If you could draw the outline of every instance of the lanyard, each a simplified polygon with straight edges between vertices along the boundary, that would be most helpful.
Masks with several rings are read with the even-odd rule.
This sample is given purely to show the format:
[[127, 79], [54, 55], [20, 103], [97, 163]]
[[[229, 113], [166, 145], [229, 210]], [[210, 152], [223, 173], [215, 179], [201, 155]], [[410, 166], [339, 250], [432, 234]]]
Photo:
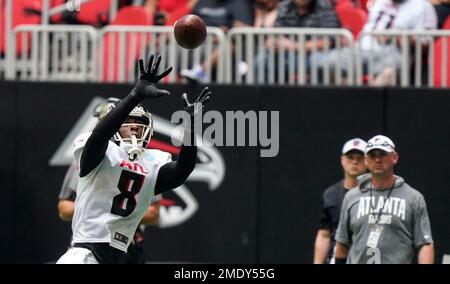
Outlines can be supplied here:
[[[378, 213], [378, 216], [375, 221], [375, 226], [378, 226], [379, 221], [382, 213], [382, 211], [384, 211], [385, 206], [392, 192], [395, 185], [395, 179], [394, 182], [391, 188], [390, 188], [385, 201], [384, 202], [383, 206]], [[370, 196], [370, 207], [372, 210], [372, 214], [374, 214], [373, 216], [375, 217], [375, 208], [372, 201], [372, 186], [371, 184], [369, 188]]]

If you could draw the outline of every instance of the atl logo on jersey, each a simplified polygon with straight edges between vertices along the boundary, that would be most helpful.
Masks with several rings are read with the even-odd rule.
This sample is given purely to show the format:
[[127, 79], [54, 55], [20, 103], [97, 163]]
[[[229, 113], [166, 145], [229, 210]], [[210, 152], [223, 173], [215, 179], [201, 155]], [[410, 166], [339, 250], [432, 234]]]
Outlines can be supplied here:
[[132, 171], [143, 174], [144, 175], [148, 175], [148, 173], [144, 167], [138, 163], [129, 162], [124, 160], [122, 160], [121, 164], [120, 162], [120, 167], [125, 168], [127, 168]]

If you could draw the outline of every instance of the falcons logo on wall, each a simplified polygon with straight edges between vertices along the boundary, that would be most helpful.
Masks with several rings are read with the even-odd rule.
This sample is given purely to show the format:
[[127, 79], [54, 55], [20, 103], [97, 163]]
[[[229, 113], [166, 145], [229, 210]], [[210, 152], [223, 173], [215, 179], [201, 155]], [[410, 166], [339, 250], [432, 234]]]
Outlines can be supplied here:
[[[221, 185], [225, 175], [225, 164], [222, 156], [218, 150], [214, 147], [198, 146], [197, 161], [196, 167], [188, 179], [187, 183], [167, 193], [164, 193], [161, 201], [160, 214], [160, 227], [164, 228], [176, 226], [185, 222], [195, 214], [200, 207], [195, 197], [188, 188], [189, 181], [202, 182], [206, 183], [209, 190], [214, 191]], [[52, 157], [49, 162], [49, 166], [69, 166], [73, 159], [72, 151], [74, 139], [82, 133], [91, 131], [95, 126], [98, 119], [92, 116], [94, 108], [105, 100], [103, 98], [95, 97], [88, 106], [64, 140]], [[177, 125], [171, 124], [169, 120], [152, 114], [154, 121], [154, 134], [148, 147], [162, 150], [171, 153], [174, 159], [177, 157], [180, 149], [174, 146], [170, 142], [170, 135]]]

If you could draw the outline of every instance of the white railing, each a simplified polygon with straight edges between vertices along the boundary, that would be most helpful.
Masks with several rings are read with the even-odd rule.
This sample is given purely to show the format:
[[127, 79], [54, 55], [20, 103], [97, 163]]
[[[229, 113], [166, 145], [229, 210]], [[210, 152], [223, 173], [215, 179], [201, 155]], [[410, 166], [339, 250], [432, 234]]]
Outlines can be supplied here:
[[98, 74], [97, 80], [109, 82], [135, 82], [137, 74], [137, 63], [139, 58], [148, 58], [149, 55], [155, 53], [161, 54], [165, 61], [160, 63], [161, 68], [169, 66], [173, 67], [175, 72], [171, 72], [167, 82], [178, 82], [180, 79], [177, 75], [180, 70], [185, 69], [189, 69], [208, 60], [213, 51], [217, 49], [219, 60], [215, 69], [211, 68], [205, 68], [206, 76], [206, 80], [210, 81], [215, 70], [216, 72], [214, 81], [220, 83], [224, 82], [224, 71], [225, 36], [221, 28], [207, 27], [207, 37], [205, 42], [201, 47], [191, 51], [182, 48], [177, 44], [173, 34], [173, 27], [161, 26], [108, 26], [99, 31], [98, 61], [100, 70]]
[[[15, 45], [12, 44], [14, 35], [13, 32], [13, 0], [0, 0], [0, 8], [3, 4], [5, 8], [5, 17], [1, 18], [4, 14], [0, 13], [0, 25], [5, 25], [3, 36], [0, 28], [0, 47], [4, 38], [5, 42], [5, 50], [0, 55], [0, 79], [4, 78], [12, 80], [17, 76], [11, 73], [12, 69], [7, 70], [8, 66], [8, 62], [12, 63], [17, 52], [10, 49]], [[60, 13], [66, 10], [80, 10], [85, 4], [96, 0], [71, 0], [55, 7], [50, 7], [50, 0], [42, 0], [41, 5], [41, 25], [49, 25], [50, 17]], [[109, 15], [110, 19], [114, 18], [117, 12], [118, 4], [119, 0], [111, 0], [110, 10]], [[61, 76], [64, 78], [67, 76]]]
[[[348, 72], [344, 77], [341, 68], [330, 69], [329, 63], [320, 64], [321, 57], [332, 49], [339, 51], [345, 47], [353, 49], [353, 36], [348, 30], [340, 29], [266, 28], [262, 29], [252, 28], [232, 28], [227, 35], [226, 75], [228, 83], [246, 84], [287, 84], [291, 85], [322, 84], [352, 85], [354, 80], [354, 57], [349, 57], [347, 63], [349, 67]], [[313, 43], [317, 40], [324, 40], [322, 49], [315, 44], [307, 51], [307, 42]], [[292, 48], [287, 48], [282, 44], [275, 43], [290, 40]]]
[[[307, 29], [277, 28], [265, 29], [239, 28], [231, 29], [226, 36], [219, 28], [208, 27], [207, 41], [200, 48], [190, 51], [179, 47], [174, 38], [172, 27], [150, 26], [108, 26], [98, 31], [91, 26], [24, 25], [15, 27], [11, 35], [11, 40], [7, 40], [7, 59], [0, 59], [0, 66], [6, 73], [6, 78], [12, 80], [85, 81], [110, 82], [135, 82], [137, 74], [137, 59], [147, 58], [149, 54], [158, 53], [163, 55], [162, 67], [173, 66], [174, 70], [164, 82], [179, 82], [184, 80], [179, 74], [180, 70], [194, 67], [210, 60], [211, 54], [216, 53], [218, 61], [216, 65], [206, 64], [206, 81], [215, 83], [256, 84], [351, 86], [371, 85], [449, 87], [448, 76], [450, 67], [448, 63], [450, 34], [450, 30], [416, 31], [391, 31], [367, 33], [362, 32], [356, 44], [349, 31], [342, 29]], [[272, 43], [287, 39], [294, 43], [295, 48], [285, 49], [282, 44], [278, 47]], [[309, 50], [305, 47], [309, 39], [313, 41], [323, 39], [321, 51], [316, 45], [309, 45]], [[376, 42], [372, 42], [367, 50], [367, 38], [377, 38]], [[380, 85], [379, 74], [383, 74], [384, 82]], [[386, 49], [385, 53], [374, 52]], [[439, 47], [439, 57], [435, 50]], [[21, 43], [20, 49], [15, 45]]]
[[[448, 66], [449, 47], [447, 43], [450, 38], [450, 30], [437, 30], [417, 31], [393, 30], [391, 31], [381, 31], [366, 33], [361, 33], [358, 41], [359, 45], [357, 56], [357, 85], [363, 85], [362, 79], [365, 72], [367, 75], [367, 83], [370, 85], [389, 85], [406, 87], [409, 86], [448, 87], [450, 82], [446, 82], [450, 66]], [[438, 44], [441, 51], [439, 55], [435, 52]], [[440, 64], [440, 70], [437, 70], [436, 64]], [[376, 63], [377, 56], [379, 60]], [[362, 71], [366, 68], [366, 72]]]
[[95, 81], [96, 75], [96, 61], [95, 50], [97, 38], [97, 33], [95, 29], [89, 26], [49, 25], [21, 25], [14, 28], [12, 41], [8, 43], [11, 50], [16, 51], [16, 44], [20, 38], [21, 46], [20, 54], [9, 53], [6, 69], [7, 73], [7, 77], [16, 80], [49, 81]]

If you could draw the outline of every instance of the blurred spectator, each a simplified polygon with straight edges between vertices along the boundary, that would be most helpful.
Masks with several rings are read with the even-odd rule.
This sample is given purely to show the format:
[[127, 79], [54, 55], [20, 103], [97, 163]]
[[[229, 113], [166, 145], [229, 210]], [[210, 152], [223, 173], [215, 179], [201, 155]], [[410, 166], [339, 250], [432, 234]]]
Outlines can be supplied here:
[[225, 32], [232, 27], [242, 27], [251, 26], [253, 19], [253, 11], [249, 0], [199, 0], [197, 4], [194, 6], [193, 13], [201, 17], [207, 26], [213, 26], [222, 28]]
[[280, 3], [278, 9], [278, 15], [275, 23], [275, 27], [286, 27], [319, 28], [339, 28], [340, 26], [336, 13], [330, 3], [326, 0], [287, 0]]
[[[278, 7], [280, 0], [254, 0], [254, 20], [253, 27], [258, 28], [270, 28], [274, 27], [275, 22], [277, 18], [278, 12]], [[244, 61], [240, 61], [237, 70], [233, 68], [233, 71], [235, 71], [235, 76], [244, 76], [247, 72], [249, 67], [248, 63]], [[256, 38], [256, 43], [255, 41], [256, 46], [264, 45], [265, 39], [263, 38]], [[257, 58], [258, 61], [258, 55]]]
[[190, 13], [195, 5], [197, 4], [198, 0], [146, 0], [145, 7], [149, 10], [156, 16], [154, 21], [156, 25], [166, 25], [170, 26], [174, 24], [179, 18]]
[[[278, 12], [274, 27], [286, 27], [309, 28], [339, 28], [340, 24], [336, 12], [328, 0], [288, 0], [281, 2], [278, 6]], [[308, 35], [304, 45], [290, 40], [285, 37], [278, 37], [275, 42], [267, 41], [265, 46], [268, 48], [273, 47], [277, 50], [281, 48], [286, 51], [284, 55], [285, 59], [285, 74], [288, 74], [288, 63], [293, 60], [289, 57], [289, 51], [296, 51], [303, 47], [310, 56], [312, 51], [316, 60], [320, 58], [322, 53], [321, 51], [325, 46], [325, 39], [319, 37], [314, 40]], [[258, 55], [257, 65], [264, 64], [265, 74], [267, 77], [269, 64], [268, 65], [270, 51], [266, 51], [263, 55]], [[294, 57], [293, 61], [298, 63], [297, 52], [292, 56]], [[309, 71], [311, 57], [307, 58], [307, 67]], [[277, 68], [278, 64], [276, 57], [274, 64], [271, 68]], [[279, 71], [275, 70], [276, 75]]]
[[[437, 24], [436, 14], [432, 5], [428, 0], [377, 0], [370, 11], [368, 21], [363, 28], [363, 32], [368, 33], [376, 31], [395, 30], [420, 30], [435, 29]], [[359, 42], [363, 63], [366, 70], [369, 62], [372, 58], [373, 62], [372, 70], [373, 76], [373, 85], [394, 85], [396, 80], [396, 69], [400, 67], [401, 62], [400, 43], [400, 39], [392, 40], [388, 37], [376, 37], [367, 35], [362, 37]], [[320, 65], [330, 64], [330, 68], [335, 68], [338, 60], [340, 60], [340, 65], [346, 72], [348, 67], [349, 58], [355, 56], [352, 49], [345, 48], [338, 51], [331, 51], [328, 56], [321, 59]], [[421, 44], [426, 45], [427, 40], [423, 40]], [[411, 44], [415, 39], [411, 37]]]
[[[225, 32], [234, 27], [250, 27], [253, 23], [253, 10], [250, 0], [199, 0], [197, 4], [194, 7], [192, 13], [201, 17], [207, 26], [215, 27], [219, 27]], [[204, 83], [208, 82], [205, 70], [214, 70], [218, 60], [219, 53], [216, 48], [211, 54], [205, 54], [205, 59], [201, 65], [197, 65], [190, 69], [185, 69], [181, 70], [180, 75], [192, 81]]]
[[[340, 26], [337, 15], [334, 9], [327, 0], [290, 0], [284, 1], [279, 5], [277, 19], [274, 26], [277, 27], [290, 27], [313, 28], [339, 28]], [[308, 53], [315, 49], [316, 51], [323, 49], [325, 40], [321, 39], [313, 40], [309, 37], [306, 38], [305, 46], [300, 46], [299, 43], [295, 43], [285, 38], [275, 43], [278, 49], [282, 45], [284, 45], [285, 50], [296, 50], [300, 48], [305, 48]]]
[[269, 27], [273, 27], [275, 23], [275, 21], [277, 17], [279, 0], [255, 0], [255, 12], [254, 25], [252, 26], [259, 28]]
[[[373, 7], [369, 14], [369, 19], [367, 23], [364, 27], [363, 32], [378, 31], [393, 29], [416, 30], [435, 29], [437, 25], [436, 14], [431, 4], [426, 0], [380, 0], [375, 2]], [[365, 54], [370, 53], [375, 54], [374, 71], [376, 75], [374, 82], [375, 85], [395, 85], [395, 69], [400, 68], [401, 56], [399, 49], [399, 40], [394, 45], [384, 43], [385, 39], [367, 36], [362, 38], [360, 47]]]
[[437, 29], [442, 29], [445, 21], [450, 15], [450, 0], [431, 0], [432, 4], [433, 4], [436, 11], [438, 22], [437, 27], [439, 28]]

